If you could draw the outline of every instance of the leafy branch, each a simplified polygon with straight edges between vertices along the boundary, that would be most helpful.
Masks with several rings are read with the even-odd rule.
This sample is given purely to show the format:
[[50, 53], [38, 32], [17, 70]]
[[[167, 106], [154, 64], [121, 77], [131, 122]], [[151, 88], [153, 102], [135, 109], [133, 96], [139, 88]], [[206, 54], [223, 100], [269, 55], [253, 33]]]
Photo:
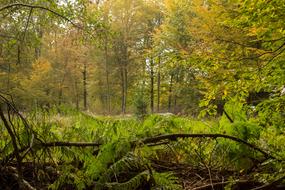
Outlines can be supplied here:
[[39, 5], [35, 5], [20, 3], [11, 3], [13, 4], [9, 4], [4, 6], [0, 8], [0, 12], [4, 11], [4, 10], [16, 7], [27, 7], [31, 9], [31, 10], [34, 9], [40, 9], [48, 11], [57, 16], [67, 21], [73, 25], [74, 26], [78, 28], [82, 29], [82, 27], [72, 21], [72, 20], [65, 16], [61, 14], [56, 11], [46, 7]]

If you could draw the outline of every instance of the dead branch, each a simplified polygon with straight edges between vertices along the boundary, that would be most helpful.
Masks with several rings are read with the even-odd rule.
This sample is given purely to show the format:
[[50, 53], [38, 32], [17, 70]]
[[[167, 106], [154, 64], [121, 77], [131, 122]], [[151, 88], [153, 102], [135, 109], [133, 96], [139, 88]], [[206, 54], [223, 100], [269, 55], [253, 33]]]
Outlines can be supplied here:
[[282, 183], [283, 180], [285, 180], [285, 174], [284, 176], [268, 184], [266, 184], [262, 186], [251, 189], [252, 190], [260, 190], [271, 189], [275, 189], [275, 187], [281, 183]]
[[[229, 139], [234, 141], [245, 145], [261, 153], [267, 158], [271, 158], [277, 160], [279, 160], [278, 159], [261, 149], [256, 146], [236, 137], [231, 136], [223, 134], [166, 134], [168, 135], [163, 135], [152, 137], [146, 138], [142, 140], [138, 140], [134, 141], [131, 142], [132, 147], [133, 147], [140, 143], [153, 146], [158, 145], [164, 144], [164, 142], [160, 142], [167, 140], [172, 141], [176, 141], [180, 138], [184, 139], [185, 138], [211, 138], [215, 139], [218, 138], [222, 138]], [[97, 147], [103, 144], [96, 142], [67, 142], [57, 141], [55, 142], [49, 142], [45, 143], [43, 142], [36, 144], [35, 145], [35, 146], [44, 147], [57, 147], [61, 146], [72, 147]]]
[[204, 190], [216, 188], [225, 186], [232, 183], [245, 183], [249, 181], [245, 180], [236, 180], [234, 181], [225, 181], [213, 183], [208, 184], [191, 189], [194, 190]]
[[17, 164], [18, 176], [19, 176], [18, 178], [19, 184], [22, 184], [23, 182], [22, 168], [21, 163], [21, 158], [19, 153], [19, 149], [17, 143], [15, 135], [12, 130], [9, 124], [4, 115], [2, 108], [0, 106], [0, 117], [4, 124], [4, 125], [6, 128], [8, 132], [11, 139], [15, 154], [17, 160]]
[[[11, 100], [8, 100], [4, 95], [0, 94], [0, 101], [4, 103], [7, 107], [7, 119], [1, 106], [0, 109], [0, 118], [2, 121], [11, 139], [11, 142], [14, 150], [13, 151], [10, 155], [4, 156], [3, 160], [1, 160], [1, 164], [4, 164], [8, 162], [15, 157], [16, 157], [19, 177], [21, 177], [21, 162], [23, 158], [31, 149], [33, 147], [34, 139], [35, 139], [40, 142], [42, 142], [41, 139], [37, 138], [35, 133], [29, 125], [25, 119], [19, 112], [16, 108], [16, 106], [14, 105], [12, 97], [11, 96]], [[29, 139], [29, 145], [27, 146], [23, 145], [15, 129], [15, 127], [12, 121], [11, 114], [14, 114], [20, 119], [24, 126], [24, 128], [29, 136], [28, 141]], [[21, 155], [22, 152], [24, 152], [24, 156], [22, 156]], [[6, 94], [6, 96], [10, 96], [8, 95]]]
[[[18, 174], [16, 169], [14, 167], [10, 166], [6, 168], [10, 174], [18, 180], [20, 178], [19, 174]], [[18, 184], [23, 186], [21, 187], [27, 190], [36, 190], [36, 188], [34, 188], [34, 187], [30, 185], [30, 183], [23, 179], [22, 180], [22, 184]]]
[[38, 144], [43, 147], [64, 147], [62, 146], [67, 147], [96, 147], [102, 145], [101, 143], [91, 142], [66, 142], [59, 141], [55, 142], [50, 142]]
[[180, 138], [214, 138], [212, 139], [221, 138], [229, 139], [231, 140], [245, 145], [263, 154], [266, 158], [270, 158], [278, 160], [277, 158], [269, 154], [263, 150], [254, 145], [247, 142], [243, 140], [236, 137], [223, 134], [166, 134], [168, 135], [163, 135], [147, 138], [141, 141], [142, 143], [147, 144], [151, 144], [157, 143], [161, 141], [168, 140], [172, 141], [176, 141]]

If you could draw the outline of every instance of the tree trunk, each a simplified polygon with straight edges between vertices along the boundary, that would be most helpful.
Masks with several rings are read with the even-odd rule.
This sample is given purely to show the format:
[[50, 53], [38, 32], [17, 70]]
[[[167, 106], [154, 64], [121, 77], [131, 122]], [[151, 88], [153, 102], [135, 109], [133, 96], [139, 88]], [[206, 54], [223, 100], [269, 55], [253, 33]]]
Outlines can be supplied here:
[[126, 112], [127, 97], [127, 88], [128, 90], [127, 82], [128, 82], [127, 78], [128, 80], [127, 75], [127, 69], [125, 64], [124, 66], [124, 70], [123, 68], [124, 74], [124, 94], [123, 98], [124, 96], [123, 103], [123, 114], [127, 113]]
[[[41, 55], [41, 51], [42, 45], [41, 40], [43, 36], [43, 31], [40, 29], [37, 30], [38, 37], [40, 40], [39, 39], [40, 43], [35, 47], [35, 58], [38, 59]], [[56, 38], [56, 33], [55, 36]]]
[[151, 87], [150, 85], [150, 101], [151, 113], [155, 112], [154, 111], [154, 69], [153, 71], [154, 67], [154, 62], [153, 58], [151, 58], [150, 63], [150, 81], [151, 79], [150, 83]]
[[75, 99], [76, 102], [76, 109], [79, 110], [79, 97], [78, 88], [77, 79], [75, 82], [75, 91], [76, 95], [75, 93], [76, 98], [75, 96], [76, 100]]
[[121, 74], [121, 91], [122, 89], [121, 96], [121, 113], [124, 114], [126, 113], [126, 84], [125, 69], [123, 67], [125, 66], [121, 65], [121, 70], [120, 68]]
[[[128, 58], [128, 53], [126, 44], [123, 44], [122, 49], [122, 68], [123, 76], [122, 74], [123, 80], [123, 84], [122, 88], [123, 86], [122, 109], [122, 113], [125, 114], [126, 112], [127, 98], [128, 82], [128, 73], [127, 68], [129, 59]], [[125, 43], [124, 41], [123, 43]]]
[[11, 68], [11, 64], [12, 63], [8, 62], [8, 69], [7, 82], [7, 93], [11, 92], [10, 91], [10, 80]]
[[108, 56], [108, 40], [106, 36], [105, 43], [105, 49], [104, 47], [105, 55], [105, 62], [106, 78], [106, 83], [107, 89], [106, 100], [108, 112], [109, 115], [111, 111], [111, 105], [110, 90], [109, 78], [109, 74], [108, 59], [109, 61]]
[[83, 96], [84, 110], [87, 110], [87, 64], [88, 63], [84, 62], [83, 77]]
[[63, 90], [65, 79], [67, 72], [66, 73], [66, 68], [68, 64], [68, 58], [65, 58], [65, 60], [64, 69], [63, 67], [64, 74], [63, 74], [61, 82], [59, 84], [59, 89], [58, 100], [58, 104], [61, 105], [63, 97]]
[[121, 113], [124, 114], [126, 113], [126, 109], [127, 93], [127, 69], [123, 68], [125, 66], [122, 66], [121, 71], [121, 88], [122, 92], [120, 93], [122, 93], [121, 102]]
[[21, 63], [21, 46], [19, 43], [17, 46], [17, 64], [20, 65]]
[[176, 114], [177, 112], [177, 96], [178, 95], [174, 94], [174, 100], [173, 109], [173, 113]]
[[[173, 109], [173, 113], [175, 113], [176, 115], [177, 111], [177, 97], [178, 99], [177, 94], [175, 91], [174, 96], [174, 100]], [[176, 79], [175, 83], [178, 84], [179, 82], [179, 76], [180, 78], [179, 73], [176, 74]]]
[[157, 82], [157, 112], [160, 112], [160, 60], [161, 62], [160, 57], [159, 55], [158, 60], [158, 67]]
[[121, 113], [124, 114], [126, 113], [127, 98], [128, 82], [128, 72], [127, 68], [129, 59], [128, 56], [128, 51], [127, 46], [125, 41], [120, 39], [120, 40], [117, 41], [115, 45], [115, 50], [117, 61], [119, 68], [120, 72], [121, 84]]
[[171, 107], [172, 97], [172, 93], [173, 79], [173, 74], [171, 74], [170, 79], [169, 93], [168, 100], [168, 112], [171, 112]]

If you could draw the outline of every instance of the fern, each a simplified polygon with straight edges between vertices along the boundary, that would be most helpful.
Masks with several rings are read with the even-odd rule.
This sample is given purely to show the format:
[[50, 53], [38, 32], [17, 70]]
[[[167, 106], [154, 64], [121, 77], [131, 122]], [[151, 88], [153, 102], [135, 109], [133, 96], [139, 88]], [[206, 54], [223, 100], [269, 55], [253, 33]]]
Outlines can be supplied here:
[[167, 190], [182, 190], [182, 187], [179, 183], [178, 179], [174, 174], [170, 172], [160, 173], [154, 172], [153, 175], [155, 182], [155, 186], [151, 189], [156, 190], [162, 190], [160, 189]]
[[101, 184], [97, 184], [97, 186], [95, 186], [95, 190], [101, 190], [105, 189], [116, 190], [133, 190], [146, 186], [150, 186], [152, 182], [152, 178], [151, 175], [148, 170], [145, 170], [129, 180], [125, 182], [121, 183], [116, 182], [112, 183], [107, 183], [103, 185]]
[[79, 170], [71, 165], [63, 165], [63, 166], [59, 168], [62, 169], [60, 176], [54, 183], [49, 186], [49, 189], [54, 190], [62, 189], [66, 186], [70, 185], [74, 187], [79, 190], [82, 190], [86, 188], [86, 177], [83, 172]]
[[114, 177], [117, 178], [122, 174], [128, 173], [128, 175], [132, 172], [136, 172], [145, 170], [146, 169], [145, 164], [142, 160], [138, 158], [131, 154], [129, 154], [116, 162], [102, 175], [98, 181], [100, 183], [110, 182]]
[[96, 158], [90, 157], [88, 161], [87, 159], [84, 164], [86, 169], [86, 173], [94, 180], [98, 180], [103, 173], [107, 170], [109, 165], [115, 162], [127, 154], [127, 153], [130, 149], [130, 144], [126, 141], [120, 141], [116, 140], [116, 141], [111, 142], [101, 146], [100, 152]]

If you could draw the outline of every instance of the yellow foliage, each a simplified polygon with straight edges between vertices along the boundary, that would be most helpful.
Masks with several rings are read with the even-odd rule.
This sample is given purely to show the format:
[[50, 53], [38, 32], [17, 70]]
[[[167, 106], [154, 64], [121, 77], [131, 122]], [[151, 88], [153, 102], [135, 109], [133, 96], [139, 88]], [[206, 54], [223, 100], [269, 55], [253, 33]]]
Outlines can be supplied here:
[[37, 81], [41, 79], [48, 74], [51, 69], [51, 63], [47, 60], [43, 58], [40, 58], [34, 62], [32, 66], [33, 68], [33, 73], [31, 77], [32, 82], [33, 81]]

